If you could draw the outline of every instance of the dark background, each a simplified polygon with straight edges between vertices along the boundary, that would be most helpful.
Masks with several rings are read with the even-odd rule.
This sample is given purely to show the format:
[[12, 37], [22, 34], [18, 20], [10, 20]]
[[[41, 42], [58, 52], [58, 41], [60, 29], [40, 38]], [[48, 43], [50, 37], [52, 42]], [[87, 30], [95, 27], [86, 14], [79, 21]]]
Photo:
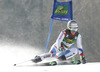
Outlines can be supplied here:
[[[31, 46], [35, 46], [37, 48], [41, 49], [41, 52], [42, 54], [45, 47], [46, 42], [48, 37], [51, 20], [50, 16], [52, 15], [53, 1], [54, 0], [0, 0], [0, 43], [6, 42], [10, 43], [21, 44], [26, 44]], [[74, 19], [78, 22], [79, 26], [79, 31], [82, 36], [83, 47], [84, 51], [86, 57], [89, 62], [98, 61], [100, 61], [100, 40], [99, 35], [100, 37], [100, 30], [99, 32], [100, 26], [100, 0], [73, 0], [73, 9]], [[58, 21], [54, 20], [53, 25], [53, 27], [49, 43], [48, 47], [46, 51], [47, 52], [48, 52], [51, 46], [56, 40], [58, 35], [59, 35], [60, 31], [66, 28], [66, 26], [67, 22]]]

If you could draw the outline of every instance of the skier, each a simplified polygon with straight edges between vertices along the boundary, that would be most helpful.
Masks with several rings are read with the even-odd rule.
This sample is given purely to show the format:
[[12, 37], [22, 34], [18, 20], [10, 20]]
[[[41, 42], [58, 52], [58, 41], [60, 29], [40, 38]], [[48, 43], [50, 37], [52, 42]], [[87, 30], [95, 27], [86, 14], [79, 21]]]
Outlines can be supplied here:
[[[56, 41], [52, 46], [49, 52], [50, 53], [46, 53], [39, 56], [37, 56], [33, 59], [31, 60], [36, 63], [39, 62], [43, 61], [45, 58], [52, 57], [56, 57], [60, 60], [65, 60], [71, 58], [77, 54], [79, 51], [80, 59], [80, 60], [84, 65], [86, 62], [83, 51], [82, 46], [82, 40], [81, 36], [78, 31], [78, 25], [76, 21], [72, 20], [70, 20], [67, 24], [67, 29], [65, 29], [62, 31], [61, 32], [58, 37]], [[74, 42], [78, 42], [75, 44], [77, 44], [77, 48], [72, 48], [72, 45], [76, 43]]]

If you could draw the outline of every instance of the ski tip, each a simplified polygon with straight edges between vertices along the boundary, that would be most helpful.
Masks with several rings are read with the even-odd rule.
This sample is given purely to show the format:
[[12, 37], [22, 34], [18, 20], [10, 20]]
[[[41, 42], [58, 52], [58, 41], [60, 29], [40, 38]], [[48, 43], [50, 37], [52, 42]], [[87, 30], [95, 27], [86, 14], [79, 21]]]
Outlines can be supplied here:
[[16, 64], [15, 64], [12, 66], [16, 66]]

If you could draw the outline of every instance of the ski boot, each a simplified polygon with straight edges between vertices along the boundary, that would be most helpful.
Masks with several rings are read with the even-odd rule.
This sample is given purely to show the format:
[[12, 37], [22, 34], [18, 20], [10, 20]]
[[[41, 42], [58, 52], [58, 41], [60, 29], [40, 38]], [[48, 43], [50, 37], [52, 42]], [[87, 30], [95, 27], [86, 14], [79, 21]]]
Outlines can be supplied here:
[[40, 56], [35, 56], [35, 58], [30, 60], [33, 61], [35, 63], [41, 62], [42, 60]]

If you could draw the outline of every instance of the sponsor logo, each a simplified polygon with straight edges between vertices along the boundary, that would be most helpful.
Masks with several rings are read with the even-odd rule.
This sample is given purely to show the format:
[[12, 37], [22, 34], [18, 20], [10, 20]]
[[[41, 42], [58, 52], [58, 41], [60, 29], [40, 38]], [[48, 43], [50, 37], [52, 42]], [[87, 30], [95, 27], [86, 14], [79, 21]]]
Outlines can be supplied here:
[[68, 43], [72, 43], [74, 41], [70, 39], [67, 39], [66, 42]]
[[58, 4], [56, 7], [55, 14], [62, 15], [67, 15], [68, 13], [68, 5], [64, 5], [62, 6]]

